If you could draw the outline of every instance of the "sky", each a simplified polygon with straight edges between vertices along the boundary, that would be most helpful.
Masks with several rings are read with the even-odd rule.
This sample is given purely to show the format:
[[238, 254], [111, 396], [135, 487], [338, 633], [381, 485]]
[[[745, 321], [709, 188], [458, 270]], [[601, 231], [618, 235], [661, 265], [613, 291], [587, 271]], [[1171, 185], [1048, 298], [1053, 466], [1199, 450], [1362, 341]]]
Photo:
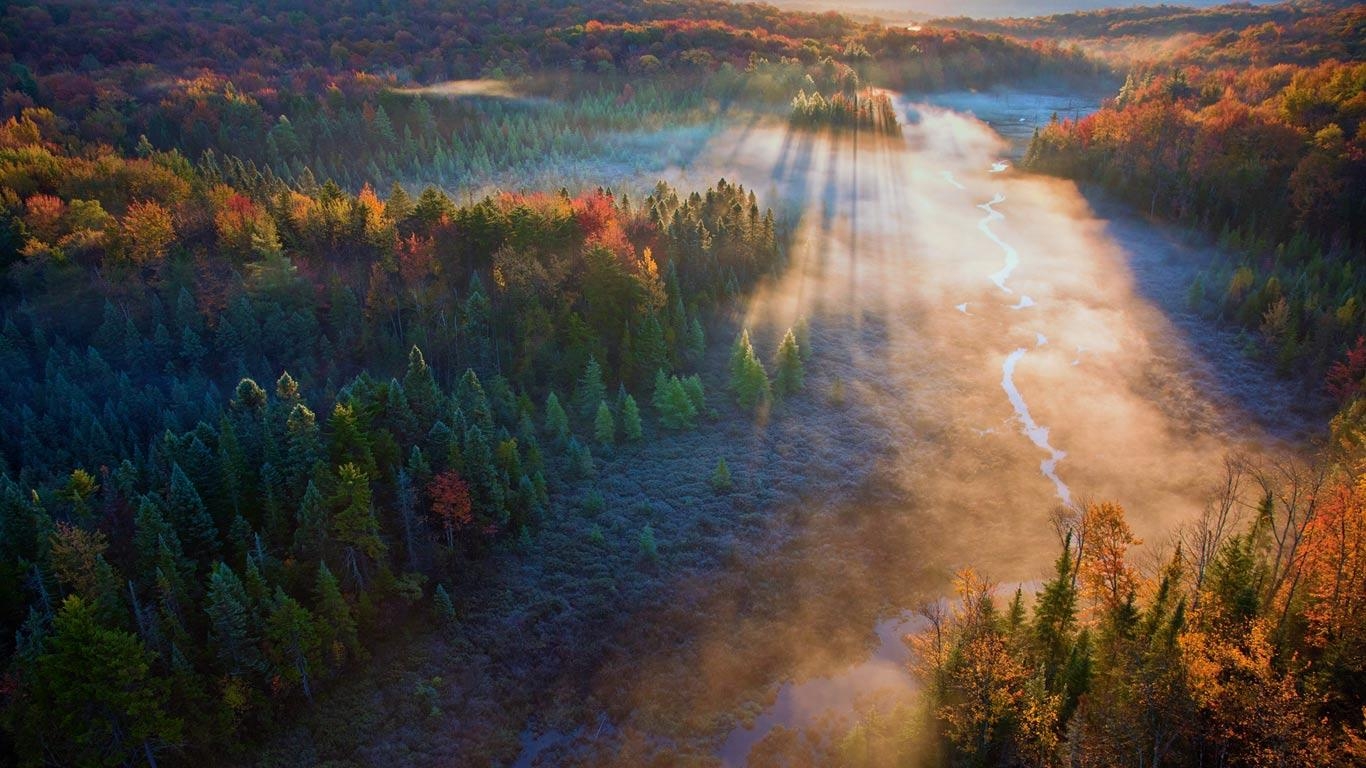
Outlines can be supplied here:
[[879, 16], [892, 19], [905, 17], [919, 19], [954, 16], [991, 17], [1008, 17], [1041, 15], [1107, 8], [1162, 4], [1205, 7], [1227, 4], [1228, 0], [1151, 0], [1144, 1], [1124, 0], [846, 0], [769, 0], [780, 7], [804, 10], [837, 10], [847, 13]]

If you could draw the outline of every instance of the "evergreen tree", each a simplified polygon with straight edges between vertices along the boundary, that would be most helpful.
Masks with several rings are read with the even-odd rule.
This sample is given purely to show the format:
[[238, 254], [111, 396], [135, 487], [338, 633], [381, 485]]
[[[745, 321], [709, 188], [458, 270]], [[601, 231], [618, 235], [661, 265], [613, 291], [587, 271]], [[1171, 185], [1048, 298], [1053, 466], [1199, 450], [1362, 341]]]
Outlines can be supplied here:
[[696, 374], [680, 379], [683, 389], [689, 400], [695, 413], [700, 416], [705, 413], [706, 409], [704, 388], [700, 376]]
[[667, 429], [676, 430], [692, 429], [695, 425], [696, 409], [684, 384], [676, 375], [665, 380], [659, 406], [660, 423]]
[[693, 363], [700, 361], [705, 352], [705, 336], [703, 328], [699, 320], [695, 316], [688, 325], [686, 334], [684, 338], [684, 350], [686, 359]]
[[784, 336], [777, 351], [777, 363], [773, 386], [774, 392], [781, 398], [799, 391], [804, 385], [804, 367], [798, 343], [793, 330], [789, 329]]
[[337, 580], [324, 562], [319, 563], [315, 587], [316, 613], [322, 646], [338, 664], [349, 654], [354, 658], [361, 654], [356, 625], [350, 608], [342, 594]]
[[714, 472], [710, 480], [710, 483], [714, 490], [719, 492], [729, 490], [732, 486], [732, 478], [724, 457], [720, 457]]
[[316, 561], [322, 558], [327, 539], [328, 521], [323, 498], [316, 484], [310, 480], [303, 495], [296, 517], [297, 522], [291, 549], [295, 556], [306, 562]]
[[312, 676], [321, 659], [321, 643], [316, 618], [305, 608], [277, 587], [272, 601], [273, 605], [266, 627], [267, 655], [276, 675], [284, 682], [300, 685], [307, 699], [312, 700]]
[[623, 433], [626, 439], [633, 442], [642, 439], [642, 427], [639, 409], [633, 396], [628, 394], [624, 397], [621, 409]]
[[329, 460], [332, 466], [339, 466], [350, 463], [355, 465], [368, 476], [372, 477], [378, 474], [378, 470], [369, 431], [356, 410], [349, 404], [338, 403], [334, 408], [328, 424], [330, 434], [329, 445]]
[[349, 463], [338, 467], [338, 489], [334, 502], [336, 510], [332, 516], [330, 533], [339, 546], [344, 549], [350, 575], [362, 586], [365, 582], [365, 564], [379, 566], [383, 564], [387, 548], [380, 536], [379, 524], [372, 504], [369, 478], [359, 466]]
[[452, 600], [448, 592], [443, 584], [438, 584], [433, 595], [433, 607], [438, 621], [446, 625], [454, 623], [456, 616], [455, 608]]
[[547, 397], [545, 409], [545, 430], [556, 442], [561, 444], [569, 438], [570, 431], [568, 417], [560, 403], [556, 393], [552, 391]]
[[402, 225], [413, 212], [414, 204], [410, 196], [399, 182], [394, 182], [391, 188], [389, 197], [385, 204], [385, 215], [394, 225]]
[[154, 656], [134, 634], [100, 626], [93, 608], [74, 595], [64, 601], [42, 646], [42, 651], [26, 672], [23, 694], [15, 703], [15, 749], [23, 763], [34, 765], [116, 766], [155, 762], [157, 752], [181, 741], [184, 723], [163, 709], [172, 696], [168, 681], [151, 673]]
[[741, 407], [746, 410], [752, 410], [768, 402], [771, 394], [769, 379], [762, 363], [756, 355], [746, 329], [737, 341], [732, 353], [730, 364], [731, 377], [730, 384]]
[[577, 383], [574, 396], [574, 405], [577, 417], [588, 423], [592, 422], [596, 415], [598, 404], [605, 399], [606, 389], [601, 368], [595, 357], [590, 356], [584, 370]]
[[653, 561], [657, 559], [658, 555], [657, 545], [652, 526], [647, 523], [642, 529], [638, 539], [639, 548], [641, 557], [647, 561]]
[[651, 311], [639, 325], [632, 347], [632, 371], [636, 381], [642, 383], [648, 381], [655, 371], [668, 370], [668, 351], [663, 328], [656, 314]]
[[206, 567], [215, 557], [218, 551], [218, 535], [214, 523], [198, 493], [186, 474], [177, 464], [172, 467], [171, 482], [167, 499], [168, 517], [173, 527], [180, 533], [188, 555], [197, 561], [201, 567]]
[[443, 397], [432, 373], [420, 349], [414, 345], [410, 350], [408, 367], [402, 383], [402, 389], [406, 396], [409, 406], [416, 417], [421, 434], [425, 434], [437, 420], [443, 408]]
[[455, 395], [457, 405], [460, 409], [473, 423], [478, 425], [487, 433], [492, 432], [493, 426], [493, 415], [489, 399], [478, 376], [473, 369], [467, 369], [457, 383]]
[[1071, 648], [1072, 634], [1076, 619], [1077, 590], [1075, 584], [1076, 573], [1072, 558], [1071, 533], [1064, 542], [1063, 550], [1055, 563], [1055, 577], [1044, 584], [1034, 610], [1034, 633], [1044, 668], [1045, 686], [1050, 690], [1055, 690], [1055, 678], [1067, 658]]
[[223, 670], [232, 675], [237, 676], [259, 669], [260, 659], [257, 647], [258, 637], [254, 631], [250, 601], [240, 579], [226, 563], [219, 562], [211, 571], [205, 609], [209, 619], [209, 633], [210, 643]]
[[139, 576], [145, 578], [152, 574], [160, 561], [162, 548], [166, 547], [171, 554], [174, 562], [178, 563], [177, 570], [183, 573], [188, 571], [181, 543], [173, 525], [165, 518], [159, 505], [151, 498], [143, 497], [139, 503], [135, 518], [134, 547], [136, 558], [136, 571]]
[[600, 445], [609, 446], [615, 443], [615, 424], [613, 416], [605, 401], [601, 401], [594, 421], [594, 433], [595, 439]]

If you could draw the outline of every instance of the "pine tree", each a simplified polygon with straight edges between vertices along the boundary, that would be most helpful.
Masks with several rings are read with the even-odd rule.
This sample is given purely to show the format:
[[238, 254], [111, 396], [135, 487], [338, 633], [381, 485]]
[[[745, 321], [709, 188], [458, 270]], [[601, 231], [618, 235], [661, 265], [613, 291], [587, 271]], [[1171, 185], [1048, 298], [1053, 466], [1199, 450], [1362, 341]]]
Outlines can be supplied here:
[[714, 490], [718, 492], [729, 490], [733, 485], [731, 475], [724, 457], [721, 457], [711, 478], [710, 483]]
[[684, 391], [686, 394], [695, 414], [700, 415], [704, 414], [706, 410], [705, 395], [704, 387], [699, 375], [694, 374], [680, 380]]
[[367, 475], [372, 477], [378, 474], [378, 470], [369, 433], [360, 415], [350, 404], [336, 403], [328, 423], [330, 435], [329, 444], [329, 461], [334, 467], [349, 463], [354, 464]]
[[568, 417], [560, 403], [556, 393], [552, 391], [547, 397], [545, 409], [545, 430], [555, 442], [561, 444], [568, 439], [570, 434]]
[[628, 394], [624, 397], [621, 409], [623, 432], [626, 439], [633, 442], [642, 439], [642, 427], [639, 409], [633, 396]]
[[804, 367], [798, 343], [793, 330], [789, 329], [784, 336], [777, 350], [777, 362], [773, 388], [779, 398], [798, 392], [804, 385]]
[[338, 544], [345, 549], [351, 574], [358, 584], [364, 584], [363, 562], [380, 567], [383, 563], [387, 548], [380, 536], [379, 526], [372, 503], [369, 478], [358, 465], [347, 463], [338, 467], [338, 490], [334, 502], [336, 508], [331, 521], [331, 533]]
[[316, 619], [306, 608], [277, 588], [272, 601], [273, 607], [266, 625], [267, 654], [275, 673], [282, 681], [300, 684], [306, 697], [312, 701], [312, 673], [320, 663], [321, 644]]
[[653, 561], [657, 559], [658, 555], [657, 545], [652, 526], [647, 523], [642, 529], [638, 541], [641, 557], [648, 561]]
[[13, 704], [14, 747], [24, 764], [109, 766], [154, 763], [156, 753], [182, 740], [183, 722], [165, 711], [163, 704], [172, 698], [168, 681], [151, 673], [154, 656], [134, 634], [100, 626], [94, 609], [75, 596], [68, 596], [58, 612], [37, 656], [23, 675], [25, 691]]
[[797, 347], [800, 357], [803, 362], [810, 361], [812, 354], [812, 348], [811, 344], [809, 322], [804, 316], [798, 322], [793, 330]]
[[642, 383], [648, 381], [655, 371], [668, 369], [668, 351], [663, 328], [657, 316], [651, 311], [638, 326], [638, 331], [633, 341], [632, 354], [632, 371], [636, 381]]
[[425, 434], [439, 417], [443, 409], [443, 397], [432, 373], [420, 349], [415, 344], [410, 350], [408, 367], [402, 382], [402, 388], [407, 398], [408, 404], [418, 421], [419, 434]]
[[218, 535], [214, 523], [198, 493], [186, 474], [177, 464], [172, 467], [171, 482], [167, 499], [167, 516], [175, 530], [180, 533], [188, 555], [204, 567], [213, 561], [218, 551]]
[[280, 461], [279, 473], [282, 486], [275, 502], [287, 507], [298, 498], [296, 489], [304, 486], [310, 479], [323, 456], [321, 438], [315, 416], [304, 404], [298, 403], [291, 408], [285, 426], [285, 452]]
[[605, 401], [601, 401], [598, 408], [594, 422], [594, 433], [595, 439], [600, 445], [609, 446], [615, 444], [615, 424], [613, 416]]
[[385, 204], [385, 216], [396, 225], [401, 225], [413, 212], [414, 203], [409, 195], [400, 183], [394, 182], [391, 188], [389, 197]]
[[220, 562], [213, 569], [210, 575], [205, 611], [208, 615], [210, 643], [223, 670], [231, 675], [238, 676], [258, 669], [261, 661], [257, 647], [258, 638], [254, 632], [250, 602], [241, 581], [227, 564]]
[[737, 341], [732, 353], [730, 364], [731, 376], [730, 384], [741, 407], [746, 410], [752, 410], [768, 402], [771, 395], [771, 389], [766, 371], [755, 353], [746, 330]]
[[690, 429], [694, 427], [697, 413], [687, 389], [683, 383], [676, 375], [666, 380], [663, 390], [663, 395], [659, 414], [661, 423], [666, 429], [679, 430]]
[[489, 399], [478, 376], [473, 369], [467, 369], [457, 383], [455, 393], [456, 403], [459, 408], [473, 423], [478, 425], [487, 433], [493, 430], [493, 415]]
[[688, 325], [684, 341], [685, 358], [694, 363], [700, 361], [705, 351], [705, 336], [703, 328], [699, 320], [695, 316]]
[[652, 407], [658, 412], [662, 413], [665, 409], [669, 393], [670, 377], [661, 369], [656, 372], [653, 384], [651, 402]]
[[590, 356], [584, 370], [577, 383], [574, 396], [574, 404], [576, 416], [586, 422], [591, 423], [595, 417], [598, 405], [605, 397], [606, 389], [601, 368], [595, 357]]
[[433, 595], [433, 605], [434, 611], [439, 622], [446, 625], [454, 623], [456, 616], [455, 608], [452, 600], [448, 592], [443, 584], [438, 584]]
[[359, 656], [362, 650], [357, 635], [356, 625], [350, 607], [343, 597], [337, 580], [325, 563], [319, 563], [315, 587], [316, 609], [321, 644], [338, 664], [348, 655], [354, 658]]
[[1066, 659], [1070, 650], [1076, 617], [1077, 593], [1074, 580], [1076, 576], [1072, 558], [1071, 533], [1064, 540], [1063, 550], [1055, 563], [1055, 577], [1044, 584], [1034, 610], [1034, 633], [1038, 649], [1043, 662], [1045, 685], [1049, 690], [1056, 690], [1055, 679]]
[[154, 571], [160, 559], [162, 546], [167, 547], [177, 565], [177, 570], [185, 574], [188, 570], [180, 539], [171, 523], [165, 518], [159, 505], [152, 498], [142, 497], [135, 517], [134, 548], [136, 555], [136, 572], [141, 578], [149, 577]]
[[315, 483], [310, 480], [303, 495], [296, 517], [296, 526], [291, 551], [300, 559], [306, 562], [316, 561], [322, 558], [327, 540], [328, 520], [322, 495]]

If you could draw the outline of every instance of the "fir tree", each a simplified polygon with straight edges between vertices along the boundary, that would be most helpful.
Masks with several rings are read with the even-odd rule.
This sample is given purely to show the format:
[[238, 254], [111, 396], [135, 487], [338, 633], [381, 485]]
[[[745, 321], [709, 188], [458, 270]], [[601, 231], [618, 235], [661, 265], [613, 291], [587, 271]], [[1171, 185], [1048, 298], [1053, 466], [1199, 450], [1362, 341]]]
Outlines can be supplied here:
[[456, 616], [454, 604], [444, 584], [438, 584], [433, 595], [433, 608], [438, 621], [445, 625], [454, 623]]
[[647, 561], [653, 562], [658, 556], [657, 544], [655, 538], [653, 529], [651, 525], [647, 523], [642, 529], [638, 539], [638, 543], [641, 557]]
[[210, 576], [205, 610], [209, 617], [210, 643], [222, 668], [229, 674], [236, 676], [259, 669], [260, 660], [257, 644], [258, 638], [253, 630], [250, 601], [240, 580], [227, 564], [220, 562], [213, 569]]
[[320, 661], [321, 644], [316, 619], [306, 608], [277, 588], [272, 601], [273, 607], [266, 626], [267, 654], [275, 673], [285, 682], [299, 684], [308, 700], [312, 700], [312, 676]]
[[14, 747], [23, 762], [30, 764], [113, 766], [155, 762], [156, 753], [182, 740], [183, 722], [163, 709], [172, 696], [168, 681], [152, 673], [154, 656], [134, 634], [100, 626], [93, 608], [74, 595], [64, 601], [43, 644], [41, 653], [24, 673], [24, 695], [14, 703]]
[[545, 430], [556, 443], [562, 443], [569, 438], [569, 428], [568, 417], [560, 403], [556, 393], [552, 391], [547, 397], [545, 409]]
[[352, 657], [360, 656], [361, 648], [358, 640], [356, 625], [349, 606], [343, 597], [337, 580], [325, 563], [319, 563], [315, 585], [316, 607], [321, 643], [337, 663], [342, 661], [348, 652]]
[[1077, 591], [1075, 584], [1076, 573], [1072, 558], [1071, 534], [1065, 538], [1063, 549], [1055, 564], [1055, 577], [1044, 584], [1034, 610], [1034, 629], [1035, 637], [1043, 662], [1045, 686], [1054, 691], [1055, 678], [1069, 653], [1076, 616]]
[[600, 445], [609, 446], [615, 444], [615, 424], [613, 416], [605, 401], [601, 401], [598, 408], [594, 422], [594, 438]]
[[720, 492], [728, 490], [732, 487], [732, 478], [724, 457], [721, 457], [709, 482], [715, 491]]
[[621, 411], [623, 432], [626, 439], [633, 442], [642, 439], [642, 427], [639, 409], [633, 396], [628, 394], [624, 397]]
[[596, 416], [598, 404], [605, 399], [606, 389], [601, 368], [595, 357], [590, 356], [584, 370], [577, 383], [574, 396], [574, 405], [577, 417], [590, 424]]
[[402, 383], [402, 388], [407, 398], [408, 404], [417, 419], [421, 433], [426, 433], [438, 418], [443, 406], [441, 393], [420, 349], [414, 345], [410, 350], [408, 367]]
[[172, 467], [171, 482], [167, 499], [168, 517], [173, 527], [180, 533], [188, 555], [197, 561], [201, 567], [206, 567], [214, 558], [218, 551], [218, 534], [213, 521], [193, 484], [177, 464]]
[[774, 392], [781, 398], [799, 391], [804, 385], [804, 367], [798, 343], [793, 330], [789, 329], [784, 336], [778, 348], [776, 370], [773, 385]]

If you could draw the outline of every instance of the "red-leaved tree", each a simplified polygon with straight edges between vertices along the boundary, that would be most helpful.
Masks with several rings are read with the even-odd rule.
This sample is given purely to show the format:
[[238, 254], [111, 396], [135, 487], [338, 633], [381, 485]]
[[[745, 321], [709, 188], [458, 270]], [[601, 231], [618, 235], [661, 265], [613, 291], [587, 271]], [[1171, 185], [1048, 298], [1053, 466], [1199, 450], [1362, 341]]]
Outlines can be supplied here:
[[431, 503], [432, 513], [440, 523], [445, 533], [448, 548], [454, 548], [455, 531], [470, 525], [473, 521], [471, 499], [467, 483], [453, 470], [448, 470], [435, 476], [427, 488]]

